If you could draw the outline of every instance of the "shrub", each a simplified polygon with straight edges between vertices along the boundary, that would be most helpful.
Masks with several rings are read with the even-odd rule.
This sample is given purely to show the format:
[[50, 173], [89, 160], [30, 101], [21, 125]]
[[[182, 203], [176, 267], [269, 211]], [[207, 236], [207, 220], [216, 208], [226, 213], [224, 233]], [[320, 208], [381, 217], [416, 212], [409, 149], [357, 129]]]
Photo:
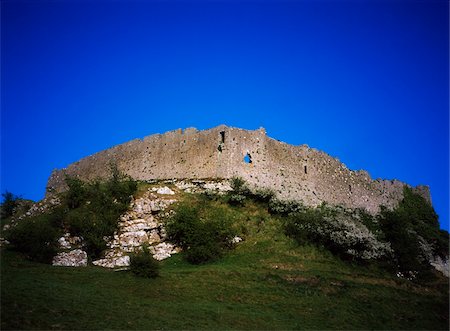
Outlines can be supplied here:
[[0, 217], [1, 219], [5, 219], [12, 216], [15, 211], [15, 210], [18, 205], [19, 200], [21, 200], [21, 198], [8, 191], [5, 191], [5, 193], [2, 193], [3, 202], [1, 203], [0, 210]]
[[[82, 236], [87, 253], [92, 258], [97, 258], [106, 247], [105, 237], [112, 236], [117, 227], [118, 219], [122, 213], [126, 211], [132, 196], [137, 188], [137, 183], [130, 178], [121, 174], [116, 167], [111, 167], [111, 177], [102, 182], [98, 180], [91, 183], [84, 182], [77, 178], [66, 176], [66, 181], [68, 188], [63, 197], [60, 207], [53, 209], [50, 213], [23, 220], [16, 226], [11, 229], [9, 237], [15, 248], [28, 255], [31, 259], [43, 262], [50, 262], [57, 251], [56, 237], [64, 228], [74, 235]], [[8, 201], [15, 200], [8, 195]]]
[[279, 200], [275, 198], [272, 198], [269, 202], [268, 209], [271, 214], [277, 214], [285, 216], [294, 213], [302, 212], [306, 210], [306, 207], [301, 203], [296, 201], [288, 200], [290, 201], [285, 201]]
[[236, 206], [243, 206], [245, 205], [246, 197], [245, 195], [240, 194], [230, 193], [228, 201], [231, 205]]
[[233, 177], [231, 180], [230, 184], [232, 189], [232, 192], [246, 196], [250, 195], [252, 193], [251, 192], [246, 183], [242, 178], [238, 177]]
[[21, 220], [18, 224], [10, 229], [7, 235], [8, 241], [12, 244], [14, 249], [26, 255], [31, 260], [44, 263], [51, 263], [53, 257], [56, 255], [58, 247], [57, 240], [61, 234], [61, 230], [57, 229], [55, 225], [55, 214], [46, 215], [41, 215]]
[[210, 241], [206, 241], [204, 242], [200, 242], [192, 246], [187, 249], [185, 257], [188, 262], [194, 264], [202, 264], [211, 261], [215, 260], [222, 256], [222, 250], [218, 244]]
[[231, 247], [231, 241], [234, 236], [231, 219], [226, 209], [222, 208], [215, 208], [206, 202], [201, 208], [194, 207], [184, 204], [180, 204], [175, 210], [174, 216], [167, 222], [166, 227], [168, 238], [182, 248], [185, 252], [185, 257], [188, 262], [195, 264], [204, 263], [219, 258], [225, 251]]
[[383, 209], [378, 217], [378, 221], [384, 234], [391, 244], [394, 251], [395, 259], [395, 263], [394, 267], [403, 273], [408, 273], [413, 272], [421, 274], [426, 273], [431, 268], [429, 262], [430, 255], [445, 257], [448, 256], [448, 232], [439, 229], [438, 217], [433, 208], [423, 197], [416, 193], [411, 188], [404, 186], [404, 197], [397, 207], [393, 210]]
[[379, 240], [355, 215], [345, 212], [345, 210], [337, 208], [323, 207], [321, 208], [305, 208], [303, 211], [290, 214], [285, 223], [285, 231], [287, 235], [293, 238], [301, 244], [309, 244], [322, 245], [333, 253], [344, 258], [350, 258], [356, 260], [373, 260], [382, 258], [390, 255], [391, 251], [390, 245]]
[[118, 219], [122, 213], [126, 211], [132, 196], [137, 189], [137, 182], [122, 174], [118, 171], [116, 167], [112, 166], [110, 178], [103, 182], [98, 180], [91, 183], [87, 183], [75, 178], [67, 176], [66, 181], [69, 188], [65, 195], [65, 202], [69, 210], [65, 218], [65, 223], [72, 234], [83, 237], [87, 252], [93, 258], [98, 257], [106, 247], [105, 237], [112, 236], [117, 227]]
[[256, 189], [252, 194], [252, 196], [255, 201], [264, 202], [268, 202], [274, 199], [275, 195], [274, 191], [268, 188], [264, 188], [262, 189]]
[[380, 214], [379, 221], [387, 240], [390, 242], [394, 252], [395, 260], [393, 267], [401, 272], [406, 272], [414, 270], [420, 270], [424, 268], [423, 262], [425, 262], [423, 258], [420, 257], [420, 247], [419, 240], [416, 233], [411, 228], [410, 224], [408, 224], [408, 220], [404, 218], [396, 211], [389, 211], [385, 210]]
[[130, 271], [137, 276], [141, 277], [150, 278], [155, 278], [159, 276], [159, 262], [153, 258], [152, 254], [149, 252], [148, 248], [144, 247], [143, 251], [138, 253], [133, 254], [130, 258]]
[[200, 197], [205, 200], [210, 201], [217, 201], [219, 198], [221, 196], [214, 191], [208, 189], [200, 193]]
[[230, 182], [230, 183], [232, 189], [228, 194], [229, 198], [228, 199], [229, 204], [236, 206], [243, 206], [245, 203], [247, 197], [251, 196], [251, 192], [247, 185], [243, 179], [239, 177], [233, 177]]
[[66, 194], [66, 203], [69, 208], [72, 209], [78, 208], [80, 206], [85, 202], [88, 196], [87, 191], [86, 184], [78, 178], [67, 175], [66, 174], [65, 181], [68, 187], [68, 190]]

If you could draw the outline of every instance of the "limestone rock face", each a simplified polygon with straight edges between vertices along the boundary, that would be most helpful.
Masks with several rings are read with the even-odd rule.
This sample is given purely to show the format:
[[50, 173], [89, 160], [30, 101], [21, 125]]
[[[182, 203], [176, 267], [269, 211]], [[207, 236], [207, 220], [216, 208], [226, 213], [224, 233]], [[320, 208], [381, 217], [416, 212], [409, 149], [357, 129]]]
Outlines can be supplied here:
[[170, 257], [173, 254], [177, 254], [180, 250], [181, 249], [177, 248], [172, 244], [164, 242], [159, 244], [155, 246], [150, 247], [150, 250], [156, 260], [163, 260]]
[[150, 251], [155, 259], [162, 260], [180, 251], [174, 245], [164, 242], [166, 235], [162, 218], [166, 215], [165, 210], [177, 200], [159, 196], [167, 195], [171, 196], [176, 193], [167, 186], [150, 189], [141, 197], [131, 202], [130, 206], [130, 210], [120, 217], [118, 225], [118, 230], [108, 242], [109, 249], [105, 252], [103, 258], [93, 262], [94, 265], [109, 268], [127, 267], [130, 263], [130, 255], [141, 250], [145, 246], [149, 246]]
[[87, 253], [84, 251], [80, 249], [76, 249], [68, 252], [62, 252], [57, 255], [53, 258], [52, 265], [55, 266], [61, 266], [76, 267], [87, 266]]
[[[172, 180], [165, 183], [173, 185], [173, 189], [167, 186], [155, 187], [148, 190], [143, 196], [136, 199], [131, 202], [129, 211], [121, 216], [118, 225], [118, 230], [108, 241], [108, 249], [104, 253], [103, 258], [93, 262], [94, 265], [109, 268], [120, 268], [129, 266], [130, 260], [130, 255], [141, 250], [143, 246], [148, 246], [150, 251], [155, 259], [160, 260], [168, 258], [172, 255], [180, 252], [180, 248], [166, 241], [167, 235], [164, 226], [163, 218], [171, 214], [169, 207], [177, 201], [171, 198], [178, 192], [182, 191], [190, 193], [212, 192], [216, 194], [222, 194], [232, 189], [228, 180], [217, 181], [197, 180], [191, 182], [185, 181]], [[235, 243], [240, 242], [241, 238], [235, 237]], [[66, 236], [60, 240], [65, 245]]]

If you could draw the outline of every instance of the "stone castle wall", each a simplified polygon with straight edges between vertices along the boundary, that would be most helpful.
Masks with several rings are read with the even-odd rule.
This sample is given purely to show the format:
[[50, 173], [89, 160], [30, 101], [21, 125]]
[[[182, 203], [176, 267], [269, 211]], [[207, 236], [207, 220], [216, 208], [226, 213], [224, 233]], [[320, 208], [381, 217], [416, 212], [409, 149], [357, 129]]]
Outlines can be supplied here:
[[[403, 183], [396, 180], [372, 180], [366, 171], [351, 171], [341, 162], [323, 152], [305, 146], [293, 146], [267, 137], [264, 128], [252, 131], [221, 126], [209, 130], [199, 131], [193, 128], [178, 130], [134, 140], [100, 152], [82, 159], [70, 165], [65, 169], [53, 171], [48, 181], [47, 194], [64, 191], [66, 187], [64, 181], [65, 174], [76, 176], [83, 180], [91, 180], [105, 177], [109, 174], [110, 164], [114, 163], [123, 172], [138, 180], [169, 179], [191, 179], [220, 178], [227, 179], [238, 176], [246, 180], [251, 186], [272, 189], [280, 199], [302, 200], [306, 205], [315, 206], [323, 202], [335, 205], [342, 205], [352, 208], [363, 208], [372, 213], [378, 212], [381, 205], [391, 208], [395, 207], [403, 197]], [[419, 186], [414, 189], [431, 202], [428, 186]], [[246, 156], [250, 163], [243, 160]]]

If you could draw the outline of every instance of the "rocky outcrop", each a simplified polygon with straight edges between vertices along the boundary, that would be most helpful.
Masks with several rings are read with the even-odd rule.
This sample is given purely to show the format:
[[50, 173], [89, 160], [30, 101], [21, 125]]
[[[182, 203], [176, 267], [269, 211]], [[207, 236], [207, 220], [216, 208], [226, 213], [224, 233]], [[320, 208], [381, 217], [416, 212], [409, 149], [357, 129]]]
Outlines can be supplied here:
[[171, 244], [165, 242], [166, 238], [166, 233], [164, 228], [163, 219], [169, 215], [168, 207], [178, 200], [172, 198], [176, 193], [167, 186], [151, 188], [140, 197], [133, 200], [130, 205], [130, 210], [120, 217], [118, 225], [118, 229], [108, 241], [108, 249], [104, 254], [103, 258], [92, 262], [95, 265], [109, 268], [126, 267], [130, 265], [130, 255], [140, 250], [147, 245], [156, 260], [163, 260], [180, 251]]
[[57, 240], [60, 247], [60, 249], [67, 250], [67, 249], [71, 249], [74, 247], [81, 247], [82, 243], [82, 238], [81, 238], [77, 236], [71, 236], [70, 232], [65, 234]]
[[87, 266], [87, 253], [84, 251], [80, 249], [76, 249], [68, 252], [62, 252], [58, 254], [53, 258], [52, 265], [55, 266], [78, 267], [82, 267]]
[[[141, 250], [144, 246], [148, 246], [150, 252], [156, 260], [164, 260], [179, 252], [180, 249], [171, 243], [166, 241], [167, 237], [164, 225], [164, 221], [172, 212], [169, 207], [177, 201], [176, 194], [182, 191], [188, 193], [201, 193], [208, 192], [214, 194], [222, 194], [232, 189], [228, 180], [199, 180], [187, 181], [167, 180], [164, 186], [157, 186], [150, 188], [141, 196], [135, 199], [131, 202], [129, 211], [120, 217], [117, 230], [113, 237], [108, 239], [108, 250], [104, 252], [103, 258], [92, 262], [95, 265], [110, 268], [121, 268], [129, 266], [131, 254]], [[234, 240], [238, 243], [241, 238], [236, 237]], [[173, 186], [170, 188], [166, 185]]]

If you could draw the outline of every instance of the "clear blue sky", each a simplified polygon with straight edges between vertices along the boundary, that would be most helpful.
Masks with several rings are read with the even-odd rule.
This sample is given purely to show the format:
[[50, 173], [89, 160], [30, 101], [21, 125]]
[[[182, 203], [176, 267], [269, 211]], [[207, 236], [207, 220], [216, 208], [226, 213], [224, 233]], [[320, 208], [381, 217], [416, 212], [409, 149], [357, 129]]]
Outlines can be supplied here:
[[351, 169], [367, 169], [373, 178], [399, 179], [413, 185], [428, 184], [443, 228], [448, 229], [449, 197], [449, 123], [448, 2], [444, 0], [335, 1], [104, 1], [70, 0], [64, 1], [2, 0], [1, 8], [1, 188], [34, 200], [43, 198], [47, 179], [53, 168], [61, 168], [83, 157], [128, 140], [179, 128], [194, 127], [205, 129], [224, 124], [249, 129], [265, 126], [269, 136], [293, 144], [307, 144], [340, 159]]

